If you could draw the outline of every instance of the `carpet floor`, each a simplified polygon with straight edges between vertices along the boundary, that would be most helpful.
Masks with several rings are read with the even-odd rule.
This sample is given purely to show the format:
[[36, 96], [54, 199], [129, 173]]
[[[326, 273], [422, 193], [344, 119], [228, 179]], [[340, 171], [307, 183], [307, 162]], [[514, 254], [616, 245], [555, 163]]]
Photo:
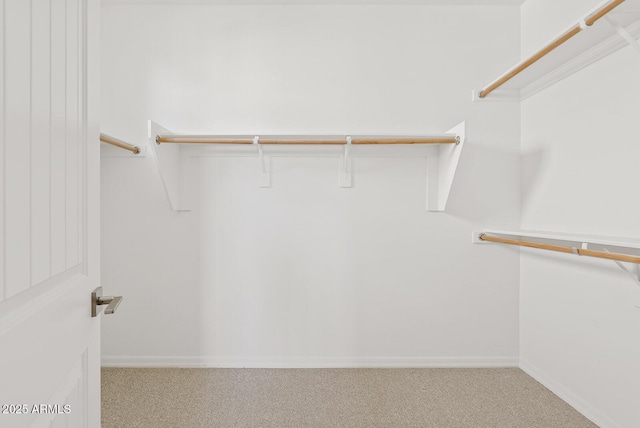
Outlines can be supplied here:
[[418, 427], [431, 428], [466, 427], [579, 428], [596, 426], [520, 369], [225, 369], [203, 368], [102, 368], [102, 428], [276, 427], [280, 428], [325, 427]]

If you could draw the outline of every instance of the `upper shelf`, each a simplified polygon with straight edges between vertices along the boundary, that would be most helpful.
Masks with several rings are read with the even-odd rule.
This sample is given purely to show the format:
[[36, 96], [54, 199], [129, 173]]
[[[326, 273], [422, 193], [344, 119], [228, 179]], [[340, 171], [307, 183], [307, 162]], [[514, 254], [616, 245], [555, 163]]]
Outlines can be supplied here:
[[338, 181], [340, 187], [352, 187], [353, 158], [360, 156], [392, 156], [397, 155], [427, 158], [428, 189], [427, 206], [428, 211], [444, 211], [446, 206], [465, 139], [465, 126], [464, 121], [445, 133], [428, 136], [307, 136], [193, 135], [176, 134], [149, 120], [148, 148], [157, 166], [170, 205], [174, 211], [190, 211], [191, 170], [190, 159], [195, 156], [259, 156], [259, 187], [271, 187], [271, 156], [335, 156], [340, 158]]
[[598, 60], [623, 47], [640, 35], [640, 0], [609, 0], [603, 2], [530, 57], [522, 61], [480, 90], [473, 92], [474, 101], [521, 101], [563, 79]]

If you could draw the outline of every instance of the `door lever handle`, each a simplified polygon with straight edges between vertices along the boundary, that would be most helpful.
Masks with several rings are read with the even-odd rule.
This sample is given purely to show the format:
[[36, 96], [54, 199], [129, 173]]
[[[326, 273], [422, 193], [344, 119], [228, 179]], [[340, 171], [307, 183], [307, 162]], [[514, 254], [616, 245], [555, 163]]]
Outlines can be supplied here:
[[111, 314], [115, 313], [115, 311], [120, 304], [123, 298], [122, 296], [106, 296], [104, 297], [99, 297], [97, 300], [97, 305], [108, 305], [104, 311], [105, 315]]
[[98, 306], [107, 305], [106, 309], [104, 311], [104, 315], [114, 314], [117, 308], [123, 300], [123, 296], [103, 296], [102, 294], [103, 292], [102, 287], [97, 287], [92, 293], [91, 297], [91, 301], [92, 317], [96, 317], [98, 313]]

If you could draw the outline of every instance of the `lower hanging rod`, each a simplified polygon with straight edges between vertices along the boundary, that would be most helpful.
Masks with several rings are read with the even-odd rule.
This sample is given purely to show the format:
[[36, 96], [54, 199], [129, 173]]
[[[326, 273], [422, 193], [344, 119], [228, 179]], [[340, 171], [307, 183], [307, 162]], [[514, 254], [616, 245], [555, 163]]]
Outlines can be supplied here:
[[640, 264], [640, 257], [639, 257], [616, 253], [610, 253], [603, 251], [591, 250], [579, 248], [546, 244], [510, 239], [489, 236], [483, 233], [477, 237], [482, 241], [486, 241], [507, 244], [554, 251], [566, 253], [571, 253], [579, 255], [618, 261]]
[[[440, 137], [357, 137], [351, 139], [351, 144], [367, 145], [384, 144], [457, 144], [460, 142], [459, 137], [453, 136], [444, 136]], [[157, 143], [212, 144], [254, 144], [254, 138], [215, 137], [197, 136], [181, 136], [159, 135], [155, 137]], [[314, 139], [292, 138], [282, 138], [260, 137], [259, 143], [266, 145], [343, 145], [347, 144], [346, 138], [341, 139], [335, 138], [318, 138]]]
[[117, 139], [101, 133], [100, 136], [100, 141], [130, 151], [135, 154], [139, 154], [141, 152], [139, 147], [129, 144]]

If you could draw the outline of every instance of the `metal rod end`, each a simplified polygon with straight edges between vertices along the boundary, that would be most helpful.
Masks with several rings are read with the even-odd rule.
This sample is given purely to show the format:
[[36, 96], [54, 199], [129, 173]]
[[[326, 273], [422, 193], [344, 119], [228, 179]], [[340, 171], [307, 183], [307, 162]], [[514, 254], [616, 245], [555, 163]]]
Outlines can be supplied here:
[[487, 236], [483, 233], [482, 233], [478, 235], [478, 239], [480, 240], [484, 240], [484, 237]]
[[460, 136], [456, 136], [456, 143], [454, 144], [459, 145], [461, 141], [461, 140]]
[[155, 140], [158, 145], [160, 145], [160, 137], [161, 136], [157, 135]]
[[136, 155], [141, 153], [141, 151], [139, 147], [135, 146], [133, 151], [134, 155], [135, 153]]

